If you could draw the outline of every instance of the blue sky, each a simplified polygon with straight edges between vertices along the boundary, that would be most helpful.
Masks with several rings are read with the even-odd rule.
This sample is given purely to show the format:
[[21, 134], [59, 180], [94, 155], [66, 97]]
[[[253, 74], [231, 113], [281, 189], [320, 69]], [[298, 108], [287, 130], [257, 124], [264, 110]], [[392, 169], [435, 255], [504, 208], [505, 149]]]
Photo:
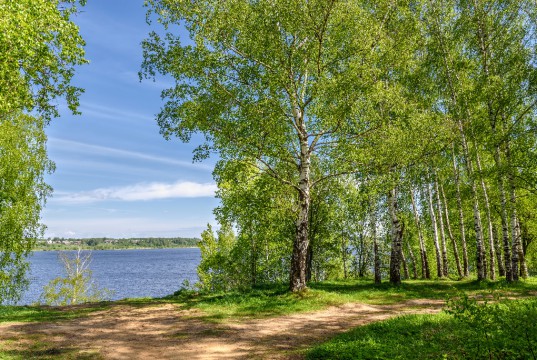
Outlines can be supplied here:
[[47, 129], [49, 157], [56, 163], [56, 171], [47, 177], [47, 181], [54, 189], [54, 196], [48, 200], [42, 215], [43, 224], [47, 225], [46, 237], [104, 237], [171, 236], [198, 237], [208, 222], [214, 223], [212, 209], [219, 203], [214, 197], [215, 184], [211, 176], [215, 158], [199, 163], [192, 163], [192, 151], [200, 142], [195, 138], [187, 145], [176, 139], [166, 140], [160, 135], [155, 117], [163, 103], [160, 97], [161, 90], [172, 85], [170, 80], [162, 78], [154, 82], [149, 80], [139, 81], [138, 74], [142, 60], [141, 42], [152, 29], [145, 21], [146, 10], [143, 6], [143, 0], [91, 0], [74, 19], [87, 43], [85, 56], [91, 63], [79, 68], [72, 84], [84, 88], [85, 92], [80, 99], [82, 116], [73, 116], [67, 111], [62, 111], [62, 116], [52, 121]]

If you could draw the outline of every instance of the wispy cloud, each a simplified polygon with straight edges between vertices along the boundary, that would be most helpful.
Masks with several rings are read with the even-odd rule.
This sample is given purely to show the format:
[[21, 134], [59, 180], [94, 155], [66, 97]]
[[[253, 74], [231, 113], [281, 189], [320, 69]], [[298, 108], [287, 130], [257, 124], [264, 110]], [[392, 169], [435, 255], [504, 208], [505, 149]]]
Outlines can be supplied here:
[[127, 150], [90, 144], [74, 141], [51, 137], [49, 140], [49, 147], [71, 151], [90, 153], [94, 155], [116, 156], [137, 159], [146, 160], [180, 166], [185, 167], [194, 168], [201, 170], [212, 171], [212, 166], [204, 164], [188, 162], [166, 157], [158, 156]]
[[152, 183], [141, 183], [122, 187], [100, 188], [88, 191], [70, 193], [62, 192], [57, 193], [51, 200], [65, 204], [75, 204], [92, 203], [104, 201], [143, 201], [174, 198], [184, 198], [213, 197], [217, 188], [215, 183], [205, 183], [185, 182], [165, 183], [154, 182]]
[[150, 121], [154, 121], [154, 116], [126, 110], [119, 108], [104, 106], [86, 102], [82, 102], [80, 109], [83, 115], [93, 117], [105, 119], [118, 120], [122, 120], [131, 121], [135, 119], [137, 120]]

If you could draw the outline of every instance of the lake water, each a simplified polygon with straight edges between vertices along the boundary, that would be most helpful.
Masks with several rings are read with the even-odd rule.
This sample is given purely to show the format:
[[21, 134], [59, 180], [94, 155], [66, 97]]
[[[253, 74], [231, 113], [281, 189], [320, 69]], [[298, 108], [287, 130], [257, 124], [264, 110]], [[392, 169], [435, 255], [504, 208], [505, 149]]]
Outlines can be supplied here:
[[[188, 280], [192, 284], [198, 280], [196, 269], [200, 261], [200, 250], [196, 248], [178, 248], [180, 249], [109, 250], [91, 251], [92, 259], [90, 267], [93, 273], [93, 278], [100, 288], [106, 288], [113, 291], [112, 300], [136, 297], [162, 297], [173, 293], [180, 288], [184, 280]], [[37, 251], [30, 257], [31, 271], [29, 277], [31, 281], [29, 289], [24, 293], [20, 305], [30, 304], [36, 301], [41, 293], [44, 286], [51, 280], [59, 276], [66, 276], [59, 258], [57, 251]]]

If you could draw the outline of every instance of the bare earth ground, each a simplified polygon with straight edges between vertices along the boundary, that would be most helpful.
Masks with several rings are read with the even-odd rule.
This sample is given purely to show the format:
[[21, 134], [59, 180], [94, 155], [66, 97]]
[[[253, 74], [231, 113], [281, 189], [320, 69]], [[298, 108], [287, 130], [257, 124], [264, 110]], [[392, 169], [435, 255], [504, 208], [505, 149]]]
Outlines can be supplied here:
[[[351, 303], [318, 311], [270, 318], [239, 321], [228, 321], [217, 324], [203, 321], [202, 312], [195, 310], [183, 310], [172, 304], [149, 305], [140, 307], [118, 305], [106, 310], [94, 313], [86, 317], [73, 320], [48, 323], [13, 323], [0, 325], [0, 349], [23, 351], [37, 342], [46, 343], [45, 354], [52, 356], [65, 353], [74, 354], [75, 358], [94, 359], [190, 359], [302, 359], [301, 350], [357, 326], [407, 313], [432, 313], [440, 311], [444, 302], [435, 300], [413, 300], [393, 305], [369, 305], [358, 303]], [[31, 356], [36, 354], [26, 353]]]

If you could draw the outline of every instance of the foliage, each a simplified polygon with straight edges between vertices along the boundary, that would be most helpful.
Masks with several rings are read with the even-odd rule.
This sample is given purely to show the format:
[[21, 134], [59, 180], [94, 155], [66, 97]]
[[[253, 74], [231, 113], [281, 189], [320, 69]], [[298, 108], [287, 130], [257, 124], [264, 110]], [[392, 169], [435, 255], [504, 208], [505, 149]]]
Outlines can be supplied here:
[[235, 278], [232, 269], [234, 264], [230, 256], [236, 241], [233, 231], [229, 225], [223, 227], [217, 231], [217, 236], [214, 235], [211, 225], [208, 223], [208, 228], [201, 234], [201, 240], [199, 244], [202, 259], [197, 269], [200, 282], [200, 287], [212, 291], [217, 291], [226, 290], [234, 287]]
[[[214, 173], [221, 205], [215, 211], [219, 222], [236, 230], [236, 240], [228, 252], [221, 253], [219, 275], [232, 280], [226, 286], [247, 287], [286, 280], [287, 270], [291, 290], [304, 289], [306, 281], [366, 275], [374, 269], [383, 276], [390, 261], [395, 284], [400, 278], [432, 273], [441, 278], [464, 278], [475, 272], [480, 281], [505, 276], [510, 282], [535, 271], [537, 219], [534, 215], [536, 160], [537, 4], [530, 0], [440, 1], [276, 1], [214, 0], [186, 1], [148, 0], [148, 19], [164, 25], [166, 36], [153, 31], [143, 43], [144, 55], [141, 76], [172, 75], [176, 84], [162, 93], [164, 105], [157, 119], [164, 136], [189, 141], [195, 132], [206, 137], [193, 156], [200, 161], [214, 152], [220, 156]], [[184, 26], [190, 38], [175, 32], [176, 25]], [[391, 197], [394, 210], [390, 215], [388, 191], [398, 194]]]
[[78, 105], [78, 97], [82, 90], [70, 84], [76, 66], [86, 63], [83, 47], [85, 43], [79, 34], [78, 27], [70, 20], [77, 12], [77, 4], [84, 5], [85, 0], [1, 0], [0, 7], [2, 18], [0, 25], [0, 102], [0, 114], [4, 116], [13, 112], [37, 110], [47, 120], [58, 115], [58, 105], [53, 102], [58, 98], [65, 98], [69, 109], [75, 112]]
[[273, 282], [283, 282], [288, 279], [290, 244], [289, 239], [293, 237], [295, 229], [292, 219], [296, 212], [296, 200], [291, 190], [280, 187], [277, 180], [260, 171], [255, 167], [239, 162], [228, 161], [224, 163], [220, 162], [214, 172], [219, 188], [217, 195], [221, 200], [221, 204], [215, 210], [215, 214], [220, 224], [233, 224], [237, 232], [237, 239], [232, 254], [236, 269], [240, 274], [242, 281], [238, 286], [246, 287]]
[[36, 239], [40, 238], [43, 233], [43, 227], [40, 223], [40, 212], [44, 204], [46, 196], [50, 194], [51, 189], [44, 181], [44, 175], [53, 170], [53, 164], [48, 160], [45, 145], [46, 137], [44, 131], [44, 125], [41, 119], [19, 113], [7, 116], [0, 113], [0, 264], [0, 303], [8, 301], [16, 301], [20, 295], [19, 290], [26, 285], [25, 275], [28, 265], [25, 259], [35, 244]]
[[459, 298], [449, 299], [446, 312], [453, 315], [460, 327], [466, 330], [470, 334], [467, 338], [467, 348], [465, 352], [466, 357], [473, 358], [506, 359], [537, 358], [537, 308], [537, 299], [514, 302], [510, 300], [501, 300], [497, 294], [491, 303], [486, 298], [482, 303], [475, 298], [470, 298], [465, 294], [461, 294]]
[[[157, 118], [162, 132], [166, 137], [176, 136], [188, 142], [194, 132], [204, 134], [206, 141], [195, 154], [196, 159], [208, 157], [211, 151], [219, 154], [223, 168], [236, 173], [236, 166], [226, 167], [228, 163], [246, 164], [244, 171], [251, 174], [251, 167], [259, 169], [260, 176], [273, 177], [278, 185], [272, 190], [275, 197], [285, 196], [288, 202], [283, 208], [292, 208], [288, 220], [296, 225], [288, 241], [290, 290], [295, 291], [306, 288], [308, 255], [311, 259], [310, 235], [312, 197], [322, 183], [343, 174], [365, 171], [363, 163], [394, 164], [393, 148], [382, 147], [384, 156], [373, 157], [368, 144], [397, 143], [394, 132], [411, 133], [400, 126], [403, 119], [421, 119], [405, 96], [405, 91], [399, 82], [403, 77], [402, 68], [411, 67], [411, 46], [419, 38], [414, 30], [414, 19], [406, 1], [397, 7], [391, 1], [361, 2], [331, 1], [251, 2], [242, 0], [226, 1], [173, 2], [150, 0], [148, 20], [154, 16], [168, 31], [164, 37], [154, 31], [143, 44], [144, 58], [142, 76], [152, 77], [159, 73], [174, 76], [175, 86], [163, 92], [164, 107]], [[186, 41], [169, 29], [178, 24], [184, 25], [192, 41]], [[332, 273], [340, 259], [332, 259], [324, 262]], [[260, 242], [254, 234], [246, 234], [254, 243]]]
[[335, 338], [310, 350], [307, 355], [307, 359], [438, 359], [442, 358], [457, 359], [535, 359], [537, 348], [537, 334], [535, 320], [537, 313], [537, 303], [536, 299], [526, 300], [510, 300], [497, 303], [480, 303], [464, 297], [458, 300], [453, 300], [447, 312], [436, 315], [407, 315], [357, 328]]
[[59, 257], [64, 266], [64, 269], [66, 273], [66, 277], [58, 277], [50, 281], [44, 288], [38, 302], [43, 304], [57, 306], [74, 305], [82, 303], [102, 301], [108, 299], [112, 293], [106, 289], [99, 289], [92, 278], [92, 272], [89, 267], [91, 260], [91, 253], [84, 253], [79, 249], [76, 254], [70, 255], [66, 253], [60, 253]]
[[68, 0], [64, 1], [54, 0], [0, 0], [0, 12], [2, 16], [0, 25], [0, 303], [17, 300], [27, 282], [25, 276], [28, 265], [25, 259], [36, 242], [43, 234], [43, 227], [39, 222], [40, 212], [51, 189], [44, 183], [44, 175], [54, 169], [46, 154], [44, 127], [52, 117], [58, 116], [58, 100], [64, 98], [69, 109], [75, 114], [78, 104], [78, 97], [82, 90], [70, 84], [76, 66], [85, 63], [83, 45], [77, 26], [70, 20], [77, 12], [77, 4], [83, 5], [85, 1]]

